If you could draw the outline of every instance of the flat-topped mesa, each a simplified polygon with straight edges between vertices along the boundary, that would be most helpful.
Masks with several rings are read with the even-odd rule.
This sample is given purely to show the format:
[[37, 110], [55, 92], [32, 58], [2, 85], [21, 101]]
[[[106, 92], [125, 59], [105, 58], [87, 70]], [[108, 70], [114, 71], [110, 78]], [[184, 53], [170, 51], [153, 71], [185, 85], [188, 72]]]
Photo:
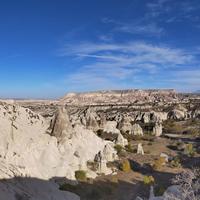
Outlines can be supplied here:
[[138, 89], [134, 90], [106, 90], [89, 92], [81, 93], [69, 93], [57, 100], [61, 103], [72, 104], [84, 104], [105, 103], [123, 103], [139, 101], [152, 101], [160, 99], [164, 100], [165, 99], [170, 100], [178, 98], [179, 94], [179, 93], [172, 89], [160, 90], [161, 89], [151, 90], [141, 90]]

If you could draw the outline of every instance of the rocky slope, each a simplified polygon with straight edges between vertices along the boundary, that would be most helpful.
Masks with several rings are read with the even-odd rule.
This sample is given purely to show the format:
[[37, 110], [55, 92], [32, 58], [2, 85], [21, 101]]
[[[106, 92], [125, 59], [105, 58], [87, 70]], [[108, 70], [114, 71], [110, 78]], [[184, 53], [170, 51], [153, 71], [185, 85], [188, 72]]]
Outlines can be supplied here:
[[116, 103], [125, 102], [144, 101], [149, 101], [161, 99], [168, 99], [166, 100], [174, 99], [180, 97], [180, 94], [178, 93], [174, 90], [102, 90], [104, 91], [99, 91], [80, 93], [70, 93], [57, 100], [61, 103], [72, 104], [86, 104], [107, 103]]
[[[13, 101], [5, 102], [0, 101], [0, 187], [0, 199], [17, 199], [16, 195], [22, 199], [39, 199], [43, 200], [62, 199], [77, 200], [80, 198], [71, 193], [64, 193], [58, 190], [58, 183], [61, 184], [67, 181], [72, 183], [76, 183], [74, 175], [76, 170], [86, 170], [89, 177], [95, 177], [97, 172], [111, 173], [112, 172], [106, 165], [107, 161], [112, 161], [118, 158], [113, 148], [113, 143], [106, 141], [104, 141], [95, 135], [92, 130], [87, 130], [78, 124], [72, 126], [66, 111], [64, 108], [59, 110], [52, 119], [50, 124], [40, 115], [33, 112], [27, 108], [23, 108], [14, 103]], [[88, 161], [96, 163], [97, 168], [96, 172], [90, 170], [87, 164]]]

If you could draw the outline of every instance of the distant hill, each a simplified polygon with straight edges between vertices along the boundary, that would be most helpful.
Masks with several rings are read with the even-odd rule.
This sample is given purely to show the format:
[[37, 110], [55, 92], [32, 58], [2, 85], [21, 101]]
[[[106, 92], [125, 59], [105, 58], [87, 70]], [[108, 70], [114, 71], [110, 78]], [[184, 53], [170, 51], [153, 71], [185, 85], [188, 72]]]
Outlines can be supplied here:
[[198, 91], [192, 92], [195, 94], [200, 94], [200, 90], [196, 90]]

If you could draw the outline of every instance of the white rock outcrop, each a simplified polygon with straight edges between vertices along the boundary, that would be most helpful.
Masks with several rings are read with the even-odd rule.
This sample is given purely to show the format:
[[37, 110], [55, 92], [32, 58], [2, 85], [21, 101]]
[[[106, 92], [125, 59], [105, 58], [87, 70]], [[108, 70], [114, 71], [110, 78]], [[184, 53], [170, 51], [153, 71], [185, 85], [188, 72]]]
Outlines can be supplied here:
[[132, 129], [130, 133], [134, 135], [140, 134], [138, 135], [143, 135], [143, 131], [139, 124], [133, 124]]
[[139, 143], [137, 149], [137, 153], [140, 154], [144, 155], [144, 151], [141, 143]]
[[155, 123], [155, 127], [153, 127], [153, 135], [158, 136], [160, 136], [162, 133], [162, 124], [160, 123]]
[[124, 146], [128, 145], [128, 140], [127, 139], [123, 137], [121, 133], [119, 133], [115, 141], [114, 141], [116, 145], [121, 145], [119, 146], [126, 147]]
[[118, 134], [121, 132], [116, 128], [117, 124], [117, 122], [113, 121], [107, 121], [105, 125], [104, 124], [104, 128], [103, 131], [107, 133]]
[[[65, 109], [60, 109], [58, 113], [52, 118], [50, 127], [43, 117], [32, 112], [31, 110], [20, 107], [14, 103], [0, 102], [0, 179], [7, 179], [9, 180], [0, 181], [0, 198], [12, 200], [17, 195], [25, 199], [23, 196], [30, 196], [30, 199], [53, 200], [53, 199], [68, 200], [78, 200], [81, 198], [71, 193], [57, 190], [59, 186], [54, 182], [58, 177], [70, 182], [76, 182], [74, 175], [76, 170], [82, 169], [87, 171], [89, 176], [94, 177], [97, 175], [87, 167], [87, 161], [94, 161], [95, 156], [100, 151], [102, 152], [105, 162], [113, 160], [117, 158], [116, 151], [109, 145], [110, 141], [104, 141], [93, 133], [93, 131], [84, 129], [81, 125], [75, 125], [73, 128], [69, 120], [69, 118]], [[19, 181], [19, 179], [24, 183], [18, 185]], [[49, 134], [45, 133], [49, 126], [48, 132]], [[48, 182], [50, 178], [52, 181]], [[18, 179], [15, 178], [17, 175]]]

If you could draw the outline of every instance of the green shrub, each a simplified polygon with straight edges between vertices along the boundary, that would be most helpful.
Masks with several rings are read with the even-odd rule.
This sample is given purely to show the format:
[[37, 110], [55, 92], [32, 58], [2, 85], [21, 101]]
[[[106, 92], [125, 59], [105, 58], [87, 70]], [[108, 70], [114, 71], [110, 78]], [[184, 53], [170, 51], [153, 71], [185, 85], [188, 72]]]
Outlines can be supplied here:
[[189, 143], [188, 151], [189, 150], [191, 153], [193, 150], [193, 143]]
[[161, 169], [163, 164], [166, 162], [164, 158], [160, 157], [158, 157], [158, 159], [153, 162], [153, 169], [156, 170], [160, 170]]
[[128, 130], [125, 132], [128, 134], [131, 132]]
[[122, 147], [120, 145], [117, 145], [113, 147], [117, 150], [117, 154], [120, 154], [122, 150]]
[[131, 137], [132, 136], [128, 137], [128, 142], [130, 142], [134, 139]]
[[147, 144], [143, 142], [142, 145], [143, 146], [145, 146]]
[[144, 184], [149, 184], [154, 182], [154, 180], [153, 176], [144, 176], [144, 181], [143, 179]]
[[153, 138], [152, 133], [152, 131], [148, 131], [146, 135], [145, 133], [145, 139], [149, 141]]
[[185, 155], [189, 155], [190, 153], [189, 148], [188, 150], [187, 148], [183, 150], [182, 154]]
[[172, 160], [170, 163], [171, 166], [175, 168], [179, 168], [181, 165], [179, 162]]
[[80, 170], [75, 172], [75, 176], [78, 181], [82, 180], [86, 180], [86, 176], [87, 172], [83, 170]]
[[183, 132], [182, 128], [178, 125], [176, 124], [174, 120], [170, 119], [166, 119], [168, 120], [163, 121], [163, 128], [164, 126], [163, 131], [165, 133], [180, 134]]
[[89, 184], [93, 184], [93, 178], [88, 178], [88, 182]]
[[147, 150], [146, 153], [149, 154], [152, 152], [149, 150]]
[[151, 142], [147, 144], [150, 146], [152, 146], [154, 144]]
[[113, 178], [111, 181], [112, 183], [117, 184], [119, 183], [117, 178]]
[[134, 135], [134, 139], [137, 140], [141, 140], [142, 136], [141, 134], [137, 133], [138, 134]]
[[126, 132], [124, 130], [120, 130], [121, 133], [124, 137], [126, 134]]
[[102, 129], [100, 129], [97, 131], [97, 135], [100, 137], [102, 137], [104, 133]]
[[127, 171], [130, 169], [130, 164], [128, 160], [126, 159], [124, 160], [122, 161], [124, 162], [122, 162], [120, 167], [122, 171], [126, 172]]
[[186, 133], [195, 137], [197, 137], [199, 133], [199, 132], [198, 128], [191, 128], [187, 130]]

